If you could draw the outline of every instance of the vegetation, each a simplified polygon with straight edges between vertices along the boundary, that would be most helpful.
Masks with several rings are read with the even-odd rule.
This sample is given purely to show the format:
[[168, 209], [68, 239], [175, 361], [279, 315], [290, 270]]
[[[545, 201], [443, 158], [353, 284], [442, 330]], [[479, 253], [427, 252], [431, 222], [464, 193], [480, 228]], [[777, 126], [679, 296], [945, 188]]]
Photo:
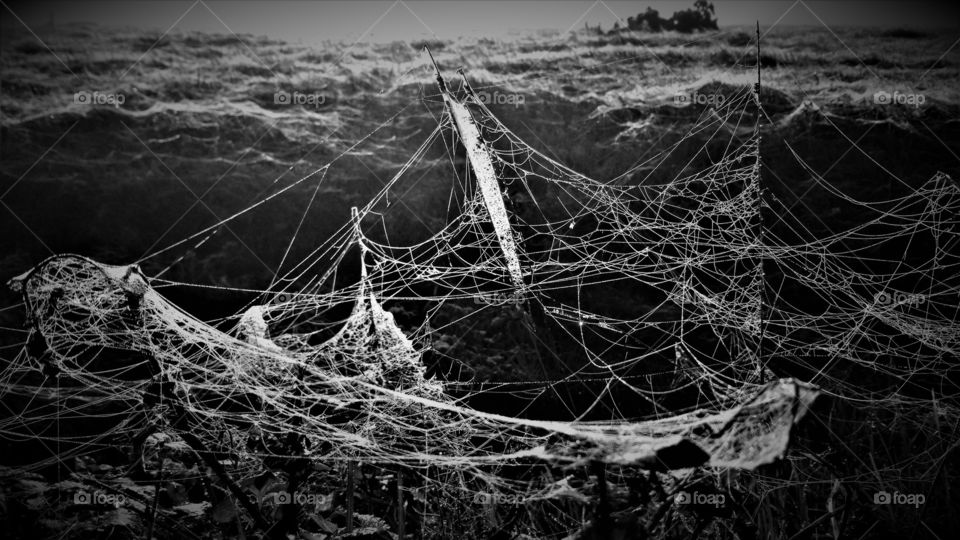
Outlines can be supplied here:
[[[241, 290], [267, 287], [296, 229], [302, 232], [289, 257], [296, 261], [347, 221], [349, 206], [365, 203], [435, 125], [431, 70], [410, 44], [332, 46], [322, 51], [252, 37], [173, 35], [142, 58], [126, 79], [119, 77], [156, 39], [76, 26], [49, 40], [66, 66], [26, 34], [4, 33], [0, 58], [0, 188], [5, 208], [0, 210], [0, 281], [4, 282], [54, 252], [74, 252], [117, 264], [133, 261], [211, 224], [351, 149], [319, 187], [320, 206], [307, 207], [316, 184], [305, 184], [214, 234], [210, 240], [144, 263], [147, 276], [169, 269], [164, 278], [233, 289], [170, 287], [163, 291], [187, 310], [211, 321], [234, 312], [253, 297]], [[799, 428], [799, 443], [791, 458], [752, 474], [696, 475], [689, 481], [729, 496], [727, 505], [672, 505], [662, 476], [632, 469], [556, 471], [589, 498], [565, 502], [561, 512], [582, 522], [578, 537], [751, 538], [925, 537], [927, 529], [942, 538], [957, 537], [955, 489], [960, 473], [956, 419], [942, 414], [941, 398], [932, 397], [931, 410], [879, 412], [825, 399], [814, 417], [832, 419], [829, 427], [814, 421]], [[677, 177], [703, 144], [712, 153], [707, 134], [691, 138], [670, 161], [632, 171], [638, 159], [674, 145], [705, 108], [673, 106], [677, 87], [723, 93], [726, 85], [753, 83], [750, 33], [717, 30], [712, 5], [703, 1], [666, 20], [650, 9], [612, 36], [578, 35], [501, 43], [485, 40], [430, 44], [445, 67], [463, 62], [476, 87], [524, 94], [525, 106], [491, 104], [491, 108], [525, 139], [556, 159], [595, 178], [638, 184]], [[772, 34], [764, 45], [764, 97], [773, 121], [765, 127], [762, 152], [770, 191], [808, 218], [810, 234], [823, 237], [857, 222], [857, 213], [810, 186], [810, 172], [796, 165], [783, 143], [788, 141], [815, 171], [827, 171], [837, 189], [875, 201], [906, 188], [888, 180], [887, 170], [916, 187], [940, 169], [960, 179], [960, 167], [949, 149], [960, 147], [956, 52], [940, 57], [956, 37], [902, 32], [838, 31], [856, 54], [835, 44], [827, 31], [794, 30]], [[0, 525], [9, 537], [143, 538], [150, 529], [156, 538], [247, 538], [252, 522], [224, 482], [181, 440], [154, 440], [144, 446], [145, 467], [134, 468], [133, 441], [29, 474], [13, 471], [17, 464], [49, 451], [38, 445], [3, 440], [0, 491]], [[403, 525], [410, 536], [423, 528], [429, 537], [518, 537], [510, 522], [515, 508], [502, 506], [500, 519], [468, 518], [446, 493], [422, 491], [416, 480], [387, 466], [357, 470], [316, 460], [307, 483], [318, 497], [298, 510], [301, 538], [389, 538]], [[534, 345], [500, 337], [522, 321], [508, 308], [463, 333], [438, 336], [437, 347], [467, 360], [472, 373], [462, 375], [437, 357], [430, 369], [449, 379], [552, 380], [566, 375], [576, 351], [555, 364], [541, 365]], [[426, 166], [410, 175], [418, 179], [388, 216], [393, 244], [412, 245], [444, 222], [450, 179]], [[284, 511], [270, 495], [285, 490], [291, 481], [280, 462], [270, 475], [234, 475], [235, 486], [254, 497], [263, 519], [280, 522]], [[922, 107], [879, 107], [870, 99], [881, 83], [907, 90], [927, 69]], [[926, 494], [925, 506], [875, 506], [870, 493], [893, 485]], [[1, 310], [3, 359], [24, 339], [20, 309]], [[329, 99], [317, 106], [281, 108], [272, 99], [277, 88], [324, 93]], [[73, 94], [82, 89], [124, 92], [122, 106], [74, 107]], [[129, 504], [79, 508], [73, 501], [80, 489], [123, 496]], [[598, 530], [603, 476], [624, 478], [629, 489], [606, 494], [609, 530]], [[481, 394], [474, 405], [510, 415], [527, 404]], [[424, 500], [448, 502], [438, 514], [423, 514]], [[564, 387], [571, 401], [586, 408], [591, 397]], [[555, 404], [544, 399], [529, 414], [557, 413]], [[676, 33], [712, 29], [696, 43]], [[356, 149], [350, 147], [386, 121], [387, 125]], [[848, 154], [849, 138], [870, 155]], [[920, 451], [940, 456], [932, 463], [915, 460]], [[19, 302], [4, 288], [2, 308]], [[869, 385], [869, 377], [849, 372], [848, 378]], [[401, 327], [416, 314], [396, 312]], [[16, 397], [4, 396], [4, 405], [16, 411]], [[458, 306], [439, 315], [454, 321]], [[694, 86], [703, 77], [724, 83]], [[70, 429], [103, 429], [95, 423]]]
[[[692, 8], [677, 11], [668, 19], [661, 18], [658, 11], [650, 7], [644, 12], [628, 18], [627, 23], [627, 29], [648, 32], [674, 31], [682, 33], [688, 33], [718, 29], [717, 21], [713, 4], [705, 0], [697, 0]], [[615, 27], [615, 31], [620, 29]]]

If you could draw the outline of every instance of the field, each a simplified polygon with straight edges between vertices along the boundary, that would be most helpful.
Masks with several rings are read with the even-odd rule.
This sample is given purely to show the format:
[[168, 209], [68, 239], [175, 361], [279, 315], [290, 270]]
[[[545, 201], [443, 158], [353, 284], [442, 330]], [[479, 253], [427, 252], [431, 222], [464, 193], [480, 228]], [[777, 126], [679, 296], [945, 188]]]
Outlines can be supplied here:
[[[30, 36], [4, 32], [2, 58], [3, 167], [6, 205], [17, 215], [4, 214], [5, 277], [50, 252], [78, 252], [113, 262], [125, 262], [189, 234], [237, 210], [274, 183], [308, 173], [349, 148], [352, 152], [331, 171], [327, 210], [310, 214], [303, 250], [345, 222], [349, 206], [360, 202], [398, 169], [432, 127], [440, 105], [423, 43], [302, 48], [264, 38], [202, 35], [168, 36], [98, 32], [95, 28], [75, 28], [49, 36], [58, 53], [55, 58]], [[676, 97], [718, 84], [743, 85], [756, 81], [754, 45], [748, 32], [732, 28], [714, 35], [616, 35], [528, 36], [508, 42], [478, 41], [429, 44], [444, 70], [464, 69], [474, 87], [489, 93], [492, 109], [525, 141], [575, 170], [599, 180], [652, 181], [676, 169], [660, 169], [647, 179], [651, 164], [635, 165], [675, 143], [698, 117], [704, 107], [677, 107]], [[779, 139], [788, 140], [811, 166], [855, 190], [878, 188], [886, 169], [910, 182], [926, 180], [939, 170], [956, 177], [957, 108], [960, 101], [955, 50], [940, 58], [950, 45], [950, 36], [859, 30], [833, 36], [825, 29], [776, 29], [763, 41], [762, 54], [766, 107], [773, 123], [764, 151], [772, 188], [792, 201], [803, 193], [803, 174], [785, 163]], [[276, 238], [288, 238], [295, 222], [275, 219], [267, 231], [252, 220], [232, 227], [249, 249], [227, 236], [216, 251], [198, 254], [184, 271], [195, 281], [250, 287], [264, 282], [282, 254]], [[410, 212], [398, 212], [397, 242], [405, 243], [429, 232], [411, 214], [430, 225], [438, 216], [423, 204], [440, 178], [427, 178], [405, 200]], [[74, 102], [76, 92], [122, 95], [123, 105], [88, 106]], [[290, 107], [273, 103], [277, 90], [319, 96], [313, 103]], [[922, 97], [923, 104], [875, 104], [877, 91]], [[300, 213], [296, 194], [277, 203]], [[829, 208], [816, 210], [831, 227], [844, 224], [828, 220]], [[354, 148], [355, 144], [385, 122], [383, 128]], [[850, 149], [853, 141], [872, 159]], [[50, 148], [50, 154], [16, 182]]]

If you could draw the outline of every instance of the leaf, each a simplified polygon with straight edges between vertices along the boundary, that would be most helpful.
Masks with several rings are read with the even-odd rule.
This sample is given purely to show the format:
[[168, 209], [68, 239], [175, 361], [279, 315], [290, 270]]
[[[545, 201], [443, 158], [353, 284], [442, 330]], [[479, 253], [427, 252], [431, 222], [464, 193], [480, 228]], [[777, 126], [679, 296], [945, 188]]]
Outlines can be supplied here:
[[177, 512], [185, 513], [188, 517], [197, 518], [201, 518], [205, 517], [205, 513], [210, 506], [211, 506], [209, 502], [204, 501], [197, 503], [189, 503], [176, 506], [173, 509]]
[[36, 496], [28, 499], [24, 502], [24, 505], [31, 510], [38, 511], [42, 510], [48, 506], [46, 499], [41, 495]]
[[334, 523], [326, 519], [317, 517], [314, 521], [316, 522], [319, 528], [326, 533], [335, 534], [340, 528]]
[[123, 526], [131, 529], [139, 524], [139, 518], [135, 513], [126, 508], [120, 508], [108, 513], [105, 522], [108, 524], [118, 526]]
[[356, 513], [355, 517], [358, 523], [358, 529], [370, 529], [375, 532], [381, 530], [385, 531], [389, 530], [389, 526], [386, 521], [379, 517], [367, 514]]
[[32, 480], [22, 479], [18, 483], [21, 488], [25, 493], [34, 494], [42, 493], [51, 487], [45, 482]]
[[188, 497], [187, 491], [183, 485], [177, 482], [168, 482], [165, 491], [169, 498], [170, 498], [174, 505], [178, 505], [187, 501]]
[[227, 523], [235, 520], [237, 516], [237, 510], [233, 502], [230, 498], [225, 498], [214, 506], [211, 512], [211, 518], [218, 523]]
[[115, 480], [115, 485], [121, 488], [125, 491], [131, 491], [151, 500], [156, 489], [151, 485], [139, 484], [127, 477], [121, 477]]

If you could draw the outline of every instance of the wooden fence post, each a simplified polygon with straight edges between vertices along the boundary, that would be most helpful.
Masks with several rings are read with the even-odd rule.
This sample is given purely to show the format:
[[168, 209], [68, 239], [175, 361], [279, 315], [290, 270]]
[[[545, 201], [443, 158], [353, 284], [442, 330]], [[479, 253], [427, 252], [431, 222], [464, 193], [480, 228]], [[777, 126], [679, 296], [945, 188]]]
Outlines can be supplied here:
[[347, 482], [347, 490], [346, 497], [347, 511], [346, 528], [348, 533], [352, 533], [354, 525], [354, 490], [355, 486], [354, 482], [355, 470], [355, 461], [348, 461]]
[[403, 540], [405, 533], [405, 515], [403, 491], [403, 472], [402, 468], [397, 470], [397, 503], [398, 507], [397, 511], [398, 531], [398, 539]]

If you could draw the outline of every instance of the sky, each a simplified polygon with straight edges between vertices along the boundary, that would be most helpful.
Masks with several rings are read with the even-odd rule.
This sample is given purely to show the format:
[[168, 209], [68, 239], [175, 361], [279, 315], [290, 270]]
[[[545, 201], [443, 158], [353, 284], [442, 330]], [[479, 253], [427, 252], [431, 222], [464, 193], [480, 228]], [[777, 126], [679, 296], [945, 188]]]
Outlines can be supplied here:
[[[261, 0], [228, 0], [26, 1], [0, 0], [0, 20], [5, 28], [14, 25], [25, 25], [34, 28], [74, 22], [93, 22], [112, 27], [132, 27], [174, 32], [193, 31], [263, 35], [296, 43], [314, 43], [326, 40], [369, 41], [411, 40], [429, 38], [451, 39], [462, 35], [498, 37], [538, 29], [565, 31], [587, 25], [609, 28], [616, 22], [653, 7], [665, 18], [678, 10], [692, 7], [693, 0], [652, 1], [584, 0], [365, 0], [342, 1], [322, 0], [267, 1]], [[943, 2], [892, 0], [857, 1], [777, 0], [715, 0], [714, 4], [720, 26], [752, 25], [758, 19], [764, 29], [774, 24], [788, 26], [805, 25], [940, 28], [956, 30], [960, 38], [960, 2]]]

